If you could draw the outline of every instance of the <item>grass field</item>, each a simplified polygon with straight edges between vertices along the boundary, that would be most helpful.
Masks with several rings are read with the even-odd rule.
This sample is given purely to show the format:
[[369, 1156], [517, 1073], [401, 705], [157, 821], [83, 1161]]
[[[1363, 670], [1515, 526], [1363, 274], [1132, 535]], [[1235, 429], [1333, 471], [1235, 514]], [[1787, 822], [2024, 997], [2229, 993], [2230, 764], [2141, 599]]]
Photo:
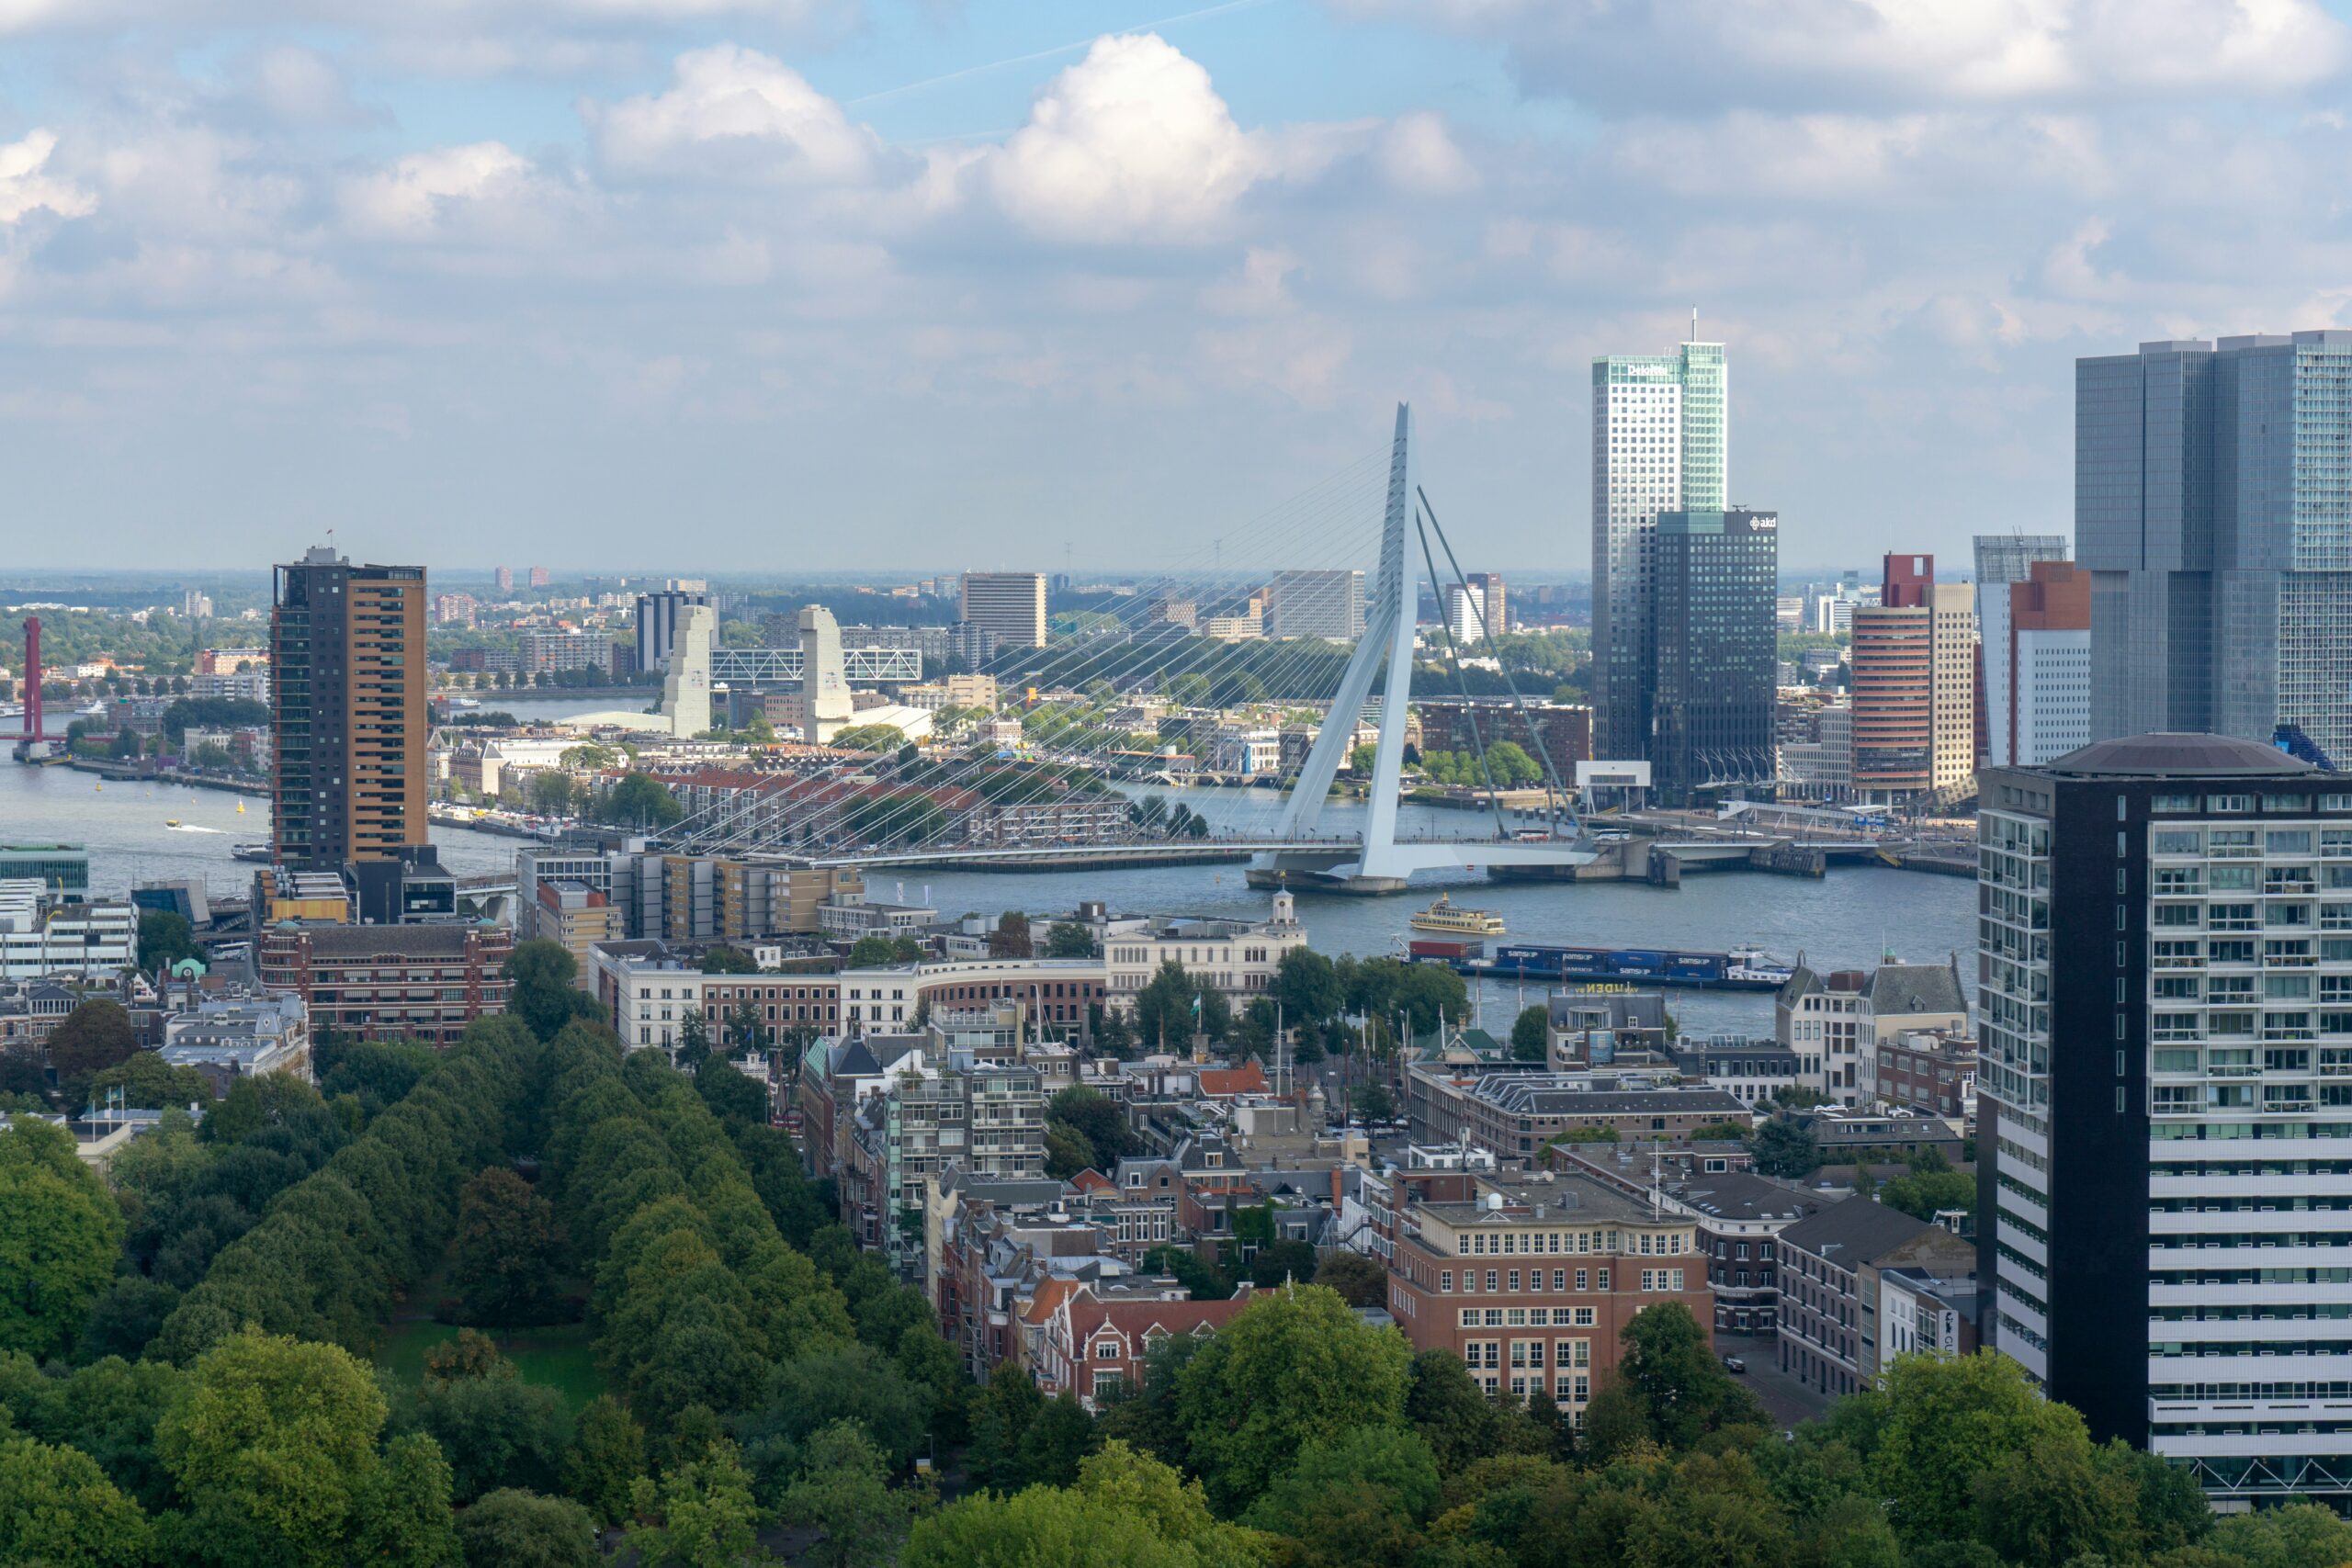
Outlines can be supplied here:
[[[605, 1387], [594, 1363], [588, 1326], [581, 1323], [525, 1330], [495, 1336], [500, 1353], [515, 1363], [521, 1381], [557, 1391], [567, 1423]], [[425, 1355], [433, 1346], [457, 1337], [458, 1329], [421, 1317], [394, 1324], [377, 1362], [404, 1383], [421, 1381]]]

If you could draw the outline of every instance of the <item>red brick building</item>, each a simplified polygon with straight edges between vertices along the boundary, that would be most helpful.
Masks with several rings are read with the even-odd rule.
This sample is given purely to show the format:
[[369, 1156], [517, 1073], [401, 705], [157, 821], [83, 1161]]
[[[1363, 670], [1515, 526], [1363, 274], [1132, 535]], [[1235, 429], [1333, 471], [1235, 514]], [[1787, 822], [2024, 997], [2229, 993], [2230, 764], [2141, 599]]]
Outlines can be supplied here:
[[1043, 1326], [1032, 1371], [1039, 1389], [1050, 1398], [1069, 1390], [1090, 1410], [1141, 1386], [1150, 1348], [1176, 1334], [1204, 1337], [1229, 1322], [1251, 1302], [1250, 1291], [1246, 1282], [1233, 1299], [1204, 1302], [1178, 1299], [1103, 1299], [1089, 1285], [1063, 1285], [1048, 1297], [1041, 1293]]
[[304, 926], [288, 923], [266, 928], [258, 945], [257, 964], [263, 987], [300, 996], [315, 1035], [331, 1030], [367, 1039], [407, 1038], [444, 1047], [456, 1043], [467, 1025], [478, 1018], [505, 1011], [510, 986], [503, 969], [514, 946], [512, 931], [492, 925]]
[[1560, 1405], [1577, 1420], [1593, 1390], [1616, 1363], [1623, 1329], [1640, 1311], [1668, 1302], [1680, 1302], [1711, 1337], [1715, 1314], [1696, 1222], [1689, 1215], [1660, 1212], [1581, 1175], [1544, 1172], [1507, 1178], [1454, 1171], [1396, 1194], [1389, 1310], [1417, 1349], [1440, 1349], [1459, 1357], [1483, 1389], [1523, 1399], [1547, 1381]]

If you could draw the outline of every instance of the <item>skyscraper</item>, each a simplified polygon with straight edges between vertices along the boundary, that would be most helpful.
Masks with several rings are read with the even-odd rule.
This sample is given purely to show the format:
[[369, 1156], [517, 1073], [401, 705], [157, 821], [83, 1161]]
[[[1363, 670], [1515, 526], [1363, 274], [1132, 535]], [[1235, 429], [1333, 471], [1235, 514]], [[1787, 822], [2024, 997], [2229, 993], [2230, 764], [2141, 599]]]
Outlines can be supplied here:
[[2034, 560], [2024, 581], [1977, 586], [1984, 631], [1981, 648], [1985, 765], [2039, 765], [2089, 743], [2091, 574], [2063, 558]]
[[529, 586], [535, 589], [549, 586], [550, 579], [548, 569], [539, 566], [533, 566], [528, 569], [528, 579]]
[[2210, 735], [2156, 734], [2094, 742], [2040, 769], [1986, 769], [1980, 796], [1978, 1277], [1991, 1287], [1986, 1338], [2086, 1417], [2095, 1441], [2119, 1437], [2188, 1470], [2211, 1493], [2245, 1501], [2352, 1492], [2352, 1433], [2333, 1417], [2329, 1391], [2352, 1357], [2344, 1341], [2352, 1238], [2342, 1224], [2347, 1142], [2343, 1073], [2352, 1055], [2352, 905], [2335, 886], [2352, 859], [2352, 795], [2346, 782], [2254, 741]]
[[1654, 796], [1665, 805], [1683, 805], [1709, 783], [1769, 781], [1775, 776], [1777, 513], [1675, 510], [1657, 515], [1651, 542], [1649, 640], [1644, 661], [1641, 716], [1649, 733]]
[[1446, 583], [1442, 587], [1442, 618], [1457, 647], [1466, 648], [1479, 640], [1486, 629], [1487, 611], [1484, 591], [1476, 581], [1469, 583]]
[[713, 603], [706, 582], [698, 580], [670, 580], [662, 590], [639, 594], [635, 606], [636, 663], [639, 670], [664, 671], [684, 630], [687, 611], [695, 606], [710, 606]]
[[1593, 694], [1597, 755], [1609, 759], [1646, 757], [1648, 736], [1639, 728], [1643, 661], [1648, 643], [1646, 543], [1655, 518], [1664, 511], [1722, 512], [1726, 495], [1725, 358], [1723, 344], [1689, 342], [1665, 355], [1611, 355], [1596, 358], [1592, 367], [1592, 472]]
[[2352, 331], [2143, 343], [2137, 354], [2077, 360], [2075, 505], [2077, 559], [2092, 572], [2092, 734], [2104, 738], [2154, 730], [2212, 731], [2267, 743], [2279, 725], [2295, 724], [2336, 760], [2352, 754], [2352, 468], [2343, 456], [2352, 436]]
[[1501, 574], [1495, 572], [1473, 572], [1465, 574], [1468, 585], [1479, 591], [1483, 596], [1486, 627], [1489, 634], [1499, 635], [1509, 630], [1507, 585]]
[[273, 852], [277, 865], [293, 870], [334, 871], [401, 859], [403, 850], [426, 844], [425, 572], [422, 567], [354, 566], [329, 547], [312, 547], [299, 563], [276, 568], [271, 629], [274, 768], [272, 797]]
[[1270, 638], [1319, 637], [1330, 640], [1352, 642], [1363, 636], [1364, 626], [1364, 576], [1361, 570], [1285, 570], [1273, 575], [1266, 594], [1265, 632]]
[[[1996, 710], [1996, 703], [2006, 695], [2011, 676], [2005, 664], [2008, 650], [2009, 585], [2028, 581], [2034, 561], [2064, 561], [2069, 554], [2069, 542], [2063, 536], [1978, 535], [1974, 540], [1976, 612], [1979, 644], [1977, 694], [1980, 765], [1986, 759], [2007, 764], [2021, 760], [2001, 745], [2008, 715]], [[2043, 761], [2073, 747], [2063, 746], [2031, 761]]]
[[511, 567], [500, 566], [494, 569], [493, 579], [496, 591], [503, 593], [511, 592], [514, 586], [514, 574]]
[[1884, 558], [1880, 604], [1857, 605], [1852, 615], [1853, 785], [1864, 799], [1894, 804], [1960, 784], [1975, 770], [1975, 648], [1972, 592], [1966, 585], [1936, 583], [1933, 556], [1891, 555]]
[[1003, 646], [1044, 647], [1047, 641], [1046, 578], [1041, 574], [1014, 572], [966, 572], [962, 581], [960, 619], [967, 626], [995, 633]]

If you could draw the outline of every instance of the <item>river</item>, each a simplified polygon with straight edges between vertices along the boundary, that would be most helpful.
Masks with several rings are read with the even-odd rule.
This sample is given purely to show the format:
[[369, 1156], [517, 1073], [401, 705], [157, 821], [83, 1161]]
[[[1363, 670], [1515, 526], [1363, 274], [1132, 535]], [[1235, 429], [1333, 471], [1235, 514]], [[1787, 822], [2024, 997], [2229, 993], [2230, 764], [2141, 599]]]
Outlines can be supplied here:
[[[1974, 948], [1973, 881], [1872, 866], [1835, 870], [1820, 881], [1739, 873], [1690, 874], [1675, 891], [1633, 883], [1491, 885], [1476, 873], [1430, 879], [1408, 897], [1372, 899], [1301, 893], [1298, 914], [1317, 950], [1369, 956], [1390, 953], [1410, 933], [1407, 919], [1440, 887], [1453, 887], [1457, 901], [1502, 914], [1514, 941], [1713, 951], [1754, 943], [1786, 960], [1801, 953], [1816, 968], [1874, 966], [1886, 952], [1910, 962], [1941, 962]], [[167, 784], [107, 783], [67, 769], [23, 767], [0, 760], [0, 841], [77, 841], [90, 848], [94, 892], [121, 892], [133, 882], [197, 875], [220, 895], [243, 895], [253, 868], [230, 857], [231, 845], [268, 836], [266, 800]], [[1270, 895], [1247, 887], [1238, 864], [1092, 872], [879, 873], [868, 883], [871, 898], [928, 903], [948, 915], [1020, 908], [1037, 915], [1069, 911], [1081, 899], [1104, 899], [1118, 912], [1263, 918]], [[1770, 995], [1679, 991], [1671, 1006], [1687, 1032], [1770, 1032]], [[444, 864], [459, 874], [509, 870], [519, 840], [435, 826]], [[1278, 801], [1272, 791], [1182, 793], [1218, 823], [1238, 828], [1264, 825]], [[1399, 832], [1470, 836], [1489, 819], [1475, 814], [1406, 806], [1400, 812]], [[1521, 999], [1521, 987], [1495, 981], [1480, 987], [1483, 1021], [1505, 1028]], [[544, 717], [610, 705], [547, 699], [498, 704], [519, 716]], [[1362, 814], [1361, 805], [1333, 802], [1323, 826], [1342, 830]]]

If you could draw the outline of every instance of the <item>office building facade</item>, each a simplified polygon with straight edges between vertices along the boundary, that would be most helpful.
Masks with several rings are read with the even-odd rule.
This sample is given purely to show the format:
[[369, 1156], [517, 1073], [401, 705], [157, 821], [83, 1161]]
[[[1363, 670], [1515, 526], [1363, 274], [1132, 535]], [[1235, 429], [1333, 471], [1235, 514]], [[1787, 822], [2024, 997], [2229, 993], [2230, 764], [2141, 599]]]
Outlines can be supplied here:
[[1937, 583], [1932, 555], [1889, 555], [1884, 558], [1880, 604], [1855, 608], [1851, 647], [1852, 786], [1866, 800], [1894, 804], [1962, 785], [1974, 773], [1976, 747], [1974, 704], [1976, 671], [1973, 596], [1967, 585]]
[[1611, 759], [1644, 757], [1647, 737], [1639, 721], [1642, 665], [1648, 637], [1647, 547], [1656, 516], [1666, 511], [1721, 512], [1726, 505], [1725, 360], [1723, 344], [1690, 342], [1664, 355], [1611, 355], [1595, 358], [1592, 367], [1592, 494], [1591, 499], [1593, 694], [1599, 729], [1597, 754]]
[[2330, 331], [2142, 344], [2137, 354], [2077, 360], [2075, 523], [2078, 561], [2093, 572], [2093, 736], [2104, 739], [2154, 730], [2211, 731], [2267, 743], [2280, 726], [2294, 725], [2335, 760], [2352, 755], [2352, 472], [2341, 455], [2352, 433], [2352, 332]]
[[1668, 511], [1657, 517], [1651, 543], [1651, 607], [1637, 712], [1647, 735], [1655, 799], [1670, 807], [1687, 804], [1709, 784], [1769, 783], [1775, 775], [1777, 514], [1772, 513]]
[[271, 627], [273, 748], [272, 837], [276, 863], [295, 870], [341, 871], [346, 865], [392, 862], [426, 843], [425, 570], [421, 567], [354, 565], [329, 547], [313, 547], [300, 563], [276, 568]]
[[715, 605], [705, 583], [687, 583], [674, 580], [662, 591], [639, 595], [635, 606], [636, 667], [641, 671], [666, 671], [671, 656], [684, 634], [692, 608]]
[[1487, 607], [1483, 590], [1476, 585], [1447, 583], [1442, 588], [1442, 615], [1443, 623], [1456, 648], [1467, 649], [1481, 639], [1487, 628]]
[[1313, 637], [1351, 642], [1361, 637], [1364, 628], [1364, 576], [1361, 570], [1289, 570], [1274, 574], [1265, 595], [1263, 621], [1266, 637], [1277, 639]]
[[963, 625], [994, 634], [1001, 647], [1044, 647], [1047, 641], [1046, 583], [1043, 574], [1014, 572], [966, 572], [961, 581], [960, 619]]
[[1987, 770], [1980, 816], [1979, 1280], [1992, 1282], [1986, 1337], [2086, 1420], [2097, 1441], [2116, 1436], [2184, 1467], [2219, 1498], [2342, 1497], [2352, 1489], [2352, 1432], [2345, 1427], [2352, 1364], [2352, 1236], [2337, 1224], [2352, 1178], [2352, 784], [2253, 741], [2212, 735], [2157, 734], [2093, 743], [2042, 768]]
[[1980, 766], [1990, 761], [2008, 765], [2017, 760], [2001, 750], [1996, 739], [2004, 723], [1996, 712], [1996, 694], [2007, 679], [2000, 664], [2007, 650], [2008, 585], [2029, 581], [2035, 562], [2067, 560], [2071, 544], [2064, 536], [2010, 534], [1975, 536], [1973, 543], [1979, 659], [1978, 707], [1980, 728]]
[[1986, 765], [2033, 767], [2089, 743], [2091, 691], [2091, 573], [2062, 558], [2033, 561], [2022, 581], [1979, 586], [1984, 744], [1983, 753]]

